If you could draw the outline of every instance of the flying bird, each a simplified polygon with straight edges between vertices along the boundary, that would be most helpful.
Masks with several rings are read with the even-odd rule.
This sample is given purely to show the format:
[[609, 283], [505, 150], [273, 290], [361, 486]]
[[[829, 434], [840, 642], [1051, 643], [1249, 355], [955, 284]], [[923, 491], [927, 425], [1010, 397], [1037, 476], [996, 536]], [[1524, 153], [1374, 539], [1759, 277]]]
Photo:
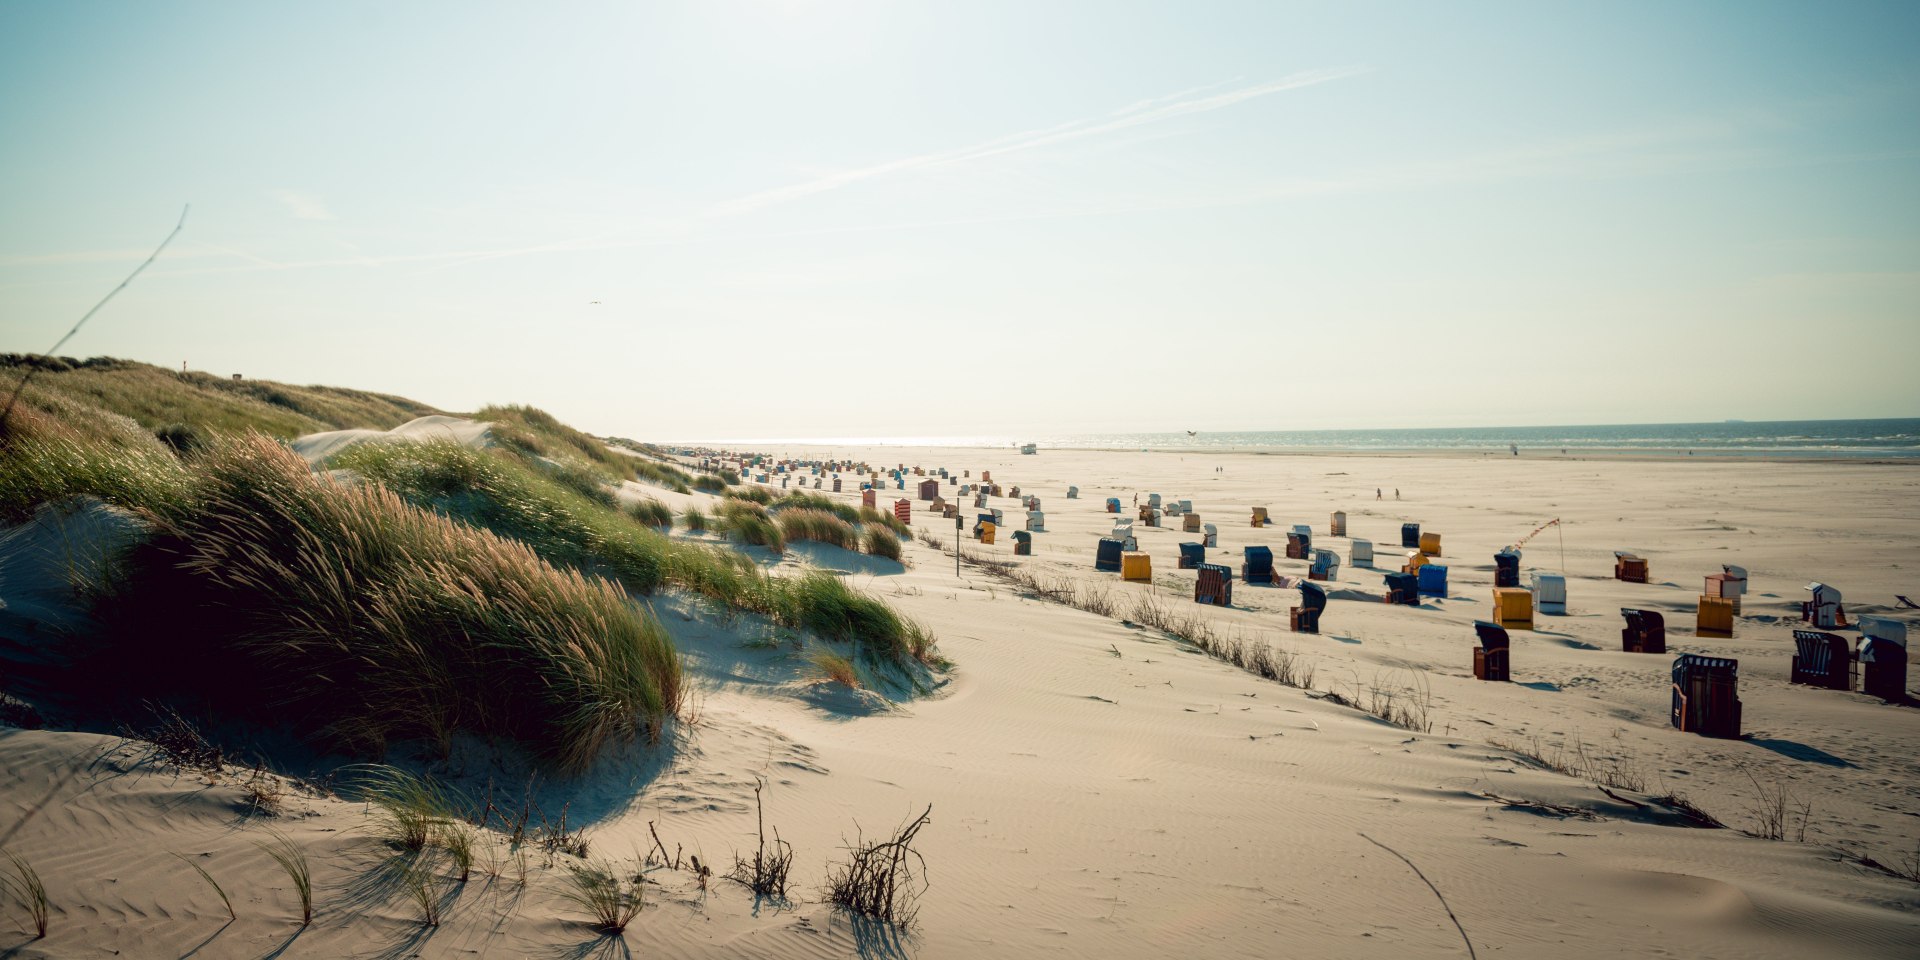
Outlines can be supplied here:
[[1197, 435], [1197, 431], [1188, 430], [1186, 432], [1189, 437], [1193, 437]]

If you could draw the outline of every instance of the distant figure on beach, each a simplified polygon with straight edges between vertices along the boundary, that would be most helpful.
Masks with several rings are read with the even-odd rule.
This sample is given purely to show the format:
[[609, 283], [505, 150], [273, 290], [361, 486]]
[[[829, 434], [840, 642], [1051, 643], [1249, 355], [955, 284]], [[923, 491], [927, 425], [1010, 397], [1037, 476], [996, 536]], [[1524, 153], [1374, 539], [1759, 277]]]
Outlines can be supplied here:
[[1510, 450], [1513, 456], [1518, 456], [1517, 445], [1515, 444], [1510, 444]]
[[1376, 500], [1383, 500], [1383, 493], [1381, 488], [1376, 488]]
[[1401, 498], [1400, 492], [1398, 488], [1396, 488], [1396, 500], [1400, 500]]

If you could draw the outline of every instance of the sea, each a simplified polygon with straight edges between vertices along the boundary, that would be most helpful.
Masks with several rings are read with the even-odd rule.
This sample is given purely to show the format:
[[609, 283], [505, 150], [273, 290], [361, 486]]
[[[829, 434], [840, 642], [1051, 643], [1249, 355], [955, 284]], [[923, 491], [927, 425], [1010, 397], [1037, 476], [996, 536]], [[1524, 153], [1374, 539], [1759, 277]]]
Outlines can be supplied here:
[[1040, 448], [1372, 452], [1507, 450], [1642, 452], [1684, 455], [1827, 459], [1920, 459], [1920, 418], [1889, 419], [1540, 426], [1449, 428], [1099, 433], [1055, 435], [771, 438], [725, 441], [721, 445], [736, 449], [772, 449], [783, 443], [816, 446], [930, 446], [1009, 447], [1032, 442]]

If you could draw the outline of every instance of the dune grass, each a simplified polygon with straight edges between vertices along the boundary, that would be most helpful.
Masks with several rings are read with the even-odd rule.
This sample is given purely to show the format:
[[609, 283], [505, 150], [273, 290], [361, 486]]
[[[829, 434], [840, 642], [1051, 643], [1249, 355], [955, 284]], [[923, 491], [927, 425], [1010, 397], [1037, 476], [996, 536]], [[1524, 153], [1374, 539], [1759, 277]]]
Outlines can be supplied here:
[[737, 488], [726, 488], [723, 495], [729, 498], [745, 500], [764, 505], [769, 505], [775, 502], [776, 497], [768, 488], [759, 486], [744, 486]]
[[83, 407], [95, 419], [112, 416], [127, 418], [149, 433], [171, 425], [185, 425], [207, 433], [235, 434], [255, 430], [278, 438], [347, 427], [389, 429], [418, 417], [443, 412], [423, 403], [385, 394], [321, 386], [300, 386], [197, 372], [184, 373], [143, 363], [104, 357], [84, 360], [0, 354], [0, 384], [10, 389], [29, 366], [41, 370], [20, 400], [25, 409], [57, 413], [63, 408]]
[[793, 490], [769, 506], [775, 513], [791, 510], [813, 510], [827, 512], [850, 524], [859, 522], [861, 518], [859, 510], [853, 506], [827, 496], [798, 490]]
[[726, 483], [716, 475], [704, 474], [695, 478], [692, 485], [693, 489], [703, 493], [716, 494], [723, 493], [727, 488]]
[[551, 562], [611, 576], [642, 593], [655, 591], [666, 581], [669, 544], [667, 538], [601, 500], [584, 495], [539, 466], [503, 451], [475, 450], [446, 440], [417, 443], [354, 445], [329, 460], [328, 466], [348, 469], [399, 493], [411, 502], [524, 543]]
[[311, 870], [304, 850], [288, 837], [276, 831], [270, 831], [271, 842], [254, 844], [278, 864], [287, 875], [299, 898], [302, 912], [302, 926], [310, 925], [313, 918], [313, 888]]
[[850, 688], [858, 688], [863, 686], [857, 666], [849, 656], [829, 648], [822, 647], [811, 651], [805, 659], [814, 675], [822, 679], [841, 684]]
[[87, 494], [122, 507], [167, 511], [179, 508], [189, 495], [190, 470], [156, 440], [150, 445], [117, 446], [83, 440], [60, 431], [50, 431], [37, 436], [17, 437], [0, 450], [0, 520], [14, 524], [30, 517], [37, 506]]
[[906, 523], [902, 522], [891, 511], [883, 512], [872, 507], [861, 506], [858, 513], [858, 520], [865, 524], [883, 526], [899, 538], [907, 538], [912, 536], [912, 532]]
[[610, 863], [597, 862], [586, 864], [568, 864], [568, 887], [561, 896], [582, 908], [592, 917], [593, 928], [615, 935], [622, 933], [644, 907], [644, 883], [636, 877], [630, 880], [625, 878], [623, 872]]
[[25, 906], [36, 935], [36, 939], [43, 939], [47, 936], [50, 913], [50, 903], [44, 884], [33, 866], [24, 858], [10, 851], [4, 852], [13, 870], [12, 877], [0, 876], [0, 886]]
[[728, 499], [722, 501], [716, 509], [717, 526], [735, 539], [749, 545], [764, 546], [778, 553], [785, 551], [785, 539], [780, 527], [772, 520], [765, 508], [748, 501]]
[[673, 514], [671, 508], [657, 499], [643, 498], [626, 504], [627, 515], [650, 527], [661, 528], [670, 528], [673, 524]]
[[237, 915], [229, 896], [209, 871], [199, 864], [176, 852], [175, 857], [193, 869], [201, 878], [220, 898], [229, 914], [229, 920], [237, 920]]
[[683, 516], [683, 524], [689, 532], [704, 532], [708, 526], [708, 516], [696, 505], [688, 507]]
[[678, 656], [661, 625], [609, 582], [546, 563], [531, 547], [418, 508], [384, 487], [339, 485], [267, 437], [225, 441], [203, 457], [191, 507], [161, 516], [158, 536], [129, 555], [127, 578], [101, 608], [116, 629], [120, 656], [144, 682], [165, 678], [215, 703], [255, 716], [291, 722], [325, 742], [376, 754], [393, 738], [424, 737], [446, 749], [456, 729], [512, 739], [565, 768], [580, 768], [608, 742], [644, 731], [652, 738], [680, 708], [683, 681]]
[[[895, 614], [882, 600], [852, 591], [833, 576], [771, 577], [757, 570], [749, 559], [733, 551], [674, 541], [616, 511], [600, 508], [504, 452], [477, 451], [445, 441], [413, 444], [368, 444], [351, 447], [331, 462], [405, 493], [410, 501], [439, 510], [526, 543], [551, 562], [609, 574], [635, 590], [650, 591], [667, 584], [680, 586], [727, 607], [766, 615], [784, 625], [817, 630], [830, 639], [860, 641], [872, 657], [930, 662], [931, 637]], [[786, 505], [827, 501], [823, 498], [781, 498], [778, 516], [751, 500], [723, 498], [710, 519], [710, 526], [745, 544], [784, 552], [787, 540], [780, 519], [795, 512]], [[792, 522], [810, 529], [844, 521], [839, 511], [823, 518], [817, 511]], [[860, 544], [850, 527], [824, 534], [852, 550]]]
[[824, 543], [847, 549], [858, 549], [858, 535], [853, 525], [830, 512], [811, 509], [787, 509], [779, 512], [776, 517], [782, 537], [788, 542], [807, 540]]
[[882, 525], [867, 524], [862, 527], [861, 539], [862, 547], [867, 554], [897, 561], [902, 559], [903, 551], [901, 540], [892, 529]]

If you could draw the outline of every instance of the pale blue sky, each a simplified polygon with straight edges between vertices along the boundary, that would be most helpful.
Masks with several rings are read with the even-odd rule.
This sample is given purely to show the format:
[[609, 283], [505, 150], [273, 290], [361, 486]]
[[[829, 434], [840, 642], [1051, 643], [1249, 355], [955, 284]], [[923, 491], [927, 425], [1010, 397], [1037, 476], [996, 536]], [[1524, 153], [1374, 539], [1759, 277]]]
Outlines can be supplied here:
[[675, 4], [9, 3], [0, 13], [0, 350], [43, 350], [159, 241], [187, 201], [194, 211], [175, 248], [65, 349], [267, 378], [384, 389], [457, 410], [495, 401], [533, 402], [591, 430], [655, 439], [1575, 423], [1920, 416], [1920, 4], [1407, 4], [687, 2]]

